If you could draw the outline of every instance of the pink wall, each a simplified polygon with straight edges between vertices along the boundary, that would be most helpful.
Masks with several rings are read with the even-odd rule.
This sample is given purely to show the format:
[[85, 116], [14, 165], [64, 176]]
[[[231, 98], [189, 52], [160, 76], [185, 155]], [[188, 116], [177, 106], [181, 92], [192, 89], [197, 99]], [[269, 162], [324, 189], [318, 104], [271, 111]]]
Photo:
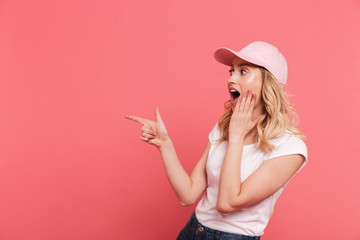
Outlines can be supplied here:
[[293, 179], [277, 203], [275, 213], [266, 230], [262, 240], [283, 239], [301, 240], [330, 239], [360, 239], [359, 143], [360, 61], [360, 2], [356, 0], [330, 1], [309, 0], [305, 1], [221, 1], [144, 1], [90, 1], [2, 0], [0, 7], [0, 240], [26, 240], [175, 239], [196, 205], [184, 209], [179, 205], [166, 179], [157, 149], [140, 141], [140, 126], [125, 119], [124, 114], [134, 114], [153, 119], [154, 108], [158, 105], [184, 167], [190, 172], [204, 150], [208, 134], [223, 110], [223, 103], [227, 98], [226, 81], [229, 70], [212, 58], [213, 50], [221, 45], [237, 49], [255, 40], [267, 41], [279, 47], [288, 60], [289, 67], [288, 92], [292, 94], [301, 120], [299, 127], [306, 133], [309, 153], [309, 164]]

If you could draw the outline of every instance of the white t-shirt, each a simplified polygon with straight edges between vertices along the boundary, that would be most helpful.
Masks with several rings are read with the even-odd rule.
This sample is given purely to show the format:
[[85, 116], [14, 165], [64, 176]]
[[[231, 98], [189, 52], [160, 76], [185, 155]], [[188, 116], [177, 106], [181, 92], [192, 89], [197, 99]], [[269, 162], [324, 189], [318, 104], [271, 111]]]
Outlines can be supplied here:
[[[195, 211], [198, 221], [205, 226], [218, 230], [227, 232], [252, 236], [262, 236], [272, 214], [275, 203], [284, 189], [287, 183], [280, 189], [272, 195], [264, 200], [252, 206], [232, 213], [222, 214], [216, 210], [216, 206], [218, 191], [220, 173], [227, 148], [227, 141], [223, 141], [220, 145], [215, 141], [220, 138], [220, 130], [217, 123], [209, 135], [209, 141], [211, 145], [206, 165], [207, 179], [208, 186], [206, 193], [197, 206]], [[287, 133], [277, 138], [270, 139], [270, 142], [276, 146], [271, 153], [265, 153], [258, 149], [255, 149], [256, 144], [246, 145], [243, 147], [243, 151], [241, 163], [241, 183], [250, 175], [265, 161], [269, 159], [281, 156], [295, 154], [300, 154], [304, 156], [305, 160], [299, 171], [307, 162], [307, 149], [305, 144], [301, 139], [290, 133]]]

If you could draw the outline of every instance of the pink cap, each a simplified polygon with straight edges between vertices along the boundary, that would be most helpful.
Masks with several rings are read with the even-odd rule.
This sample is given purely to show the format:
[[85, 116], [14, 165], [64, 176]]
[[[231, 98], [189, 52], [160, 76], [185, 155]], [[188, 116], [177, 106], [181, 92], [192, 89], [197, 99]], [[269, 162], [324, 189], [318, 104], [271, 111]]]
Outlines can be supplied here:
[[265, 68], [274, 75], [277, 80], [282, 84], [286, 84], [288, 71], [287, 68], [287, 63], [285, 58], [279, 51], [276, 47], [268, 43], [261, 41], [256, 41], [251, 43], [242, 49], [238, 52], [225, 47], [221, 47], [216, 49], [214, 53], [215, 59], [221, 63], [231, 66], [233, 58], [236, 56], [246, 61]]

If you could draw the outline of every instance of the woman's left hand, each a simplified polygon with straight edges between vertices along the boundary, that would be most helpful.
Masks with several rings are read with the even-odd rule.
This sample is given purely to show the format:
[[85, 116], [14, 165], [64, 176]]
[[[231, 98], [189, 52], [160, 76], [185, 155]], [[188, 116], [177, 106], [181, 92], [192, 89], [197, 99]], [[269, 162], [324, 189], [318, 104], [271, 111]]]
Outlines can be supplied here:
[[253, 129], [261, 117], [261, 115], [256, 118], [257, 119], [252, 120], [252, 115], [255, 104], [256, 96], [254, 93], [253, 95], [250, 89], [244, 94], [238, 98], [232, 115], [230, 120], [229, 133], [229, 141], [236, 142], [243, 141], [248, 132]]

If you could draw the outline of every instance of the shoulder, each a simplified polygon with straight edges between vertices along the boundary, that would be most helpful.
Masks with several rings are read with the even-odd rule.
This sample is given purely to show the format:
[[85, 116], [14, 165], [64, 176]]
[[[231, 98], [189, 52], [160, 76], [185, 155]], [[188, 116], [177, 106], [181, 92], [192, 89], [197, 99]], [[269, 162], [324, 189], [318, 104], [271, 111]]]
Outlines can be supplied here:
[[270, 142], [276, 146], [279, 145], [281, 145], [287, 142], [296, 143], [300, 143], [306, 145], [304, 141], [299, 137], [292, 133], [288, 132], [286, 132], [286, 133], [278, 137], [270, 139]]
[[216, 123], [209, 134], [209, 140], [212, 145], [216, 140], [220, 139], [221, 135], [221, 134], [218, 122], [216, 122]]
[[286, 133], [276, 138], [270, 139], [270, 141], [275, 147], [272, 152], [268, 153], [267, 155], [267, 159], [282, 156], [294, 154], [299, 154], [303, 156], [304, 156], [306, 163], [307, 161], [308, 155], [307, 151], [307, 147], [304, 141], [300, 138], [293, 134], [289, 132], [286, 132]]

